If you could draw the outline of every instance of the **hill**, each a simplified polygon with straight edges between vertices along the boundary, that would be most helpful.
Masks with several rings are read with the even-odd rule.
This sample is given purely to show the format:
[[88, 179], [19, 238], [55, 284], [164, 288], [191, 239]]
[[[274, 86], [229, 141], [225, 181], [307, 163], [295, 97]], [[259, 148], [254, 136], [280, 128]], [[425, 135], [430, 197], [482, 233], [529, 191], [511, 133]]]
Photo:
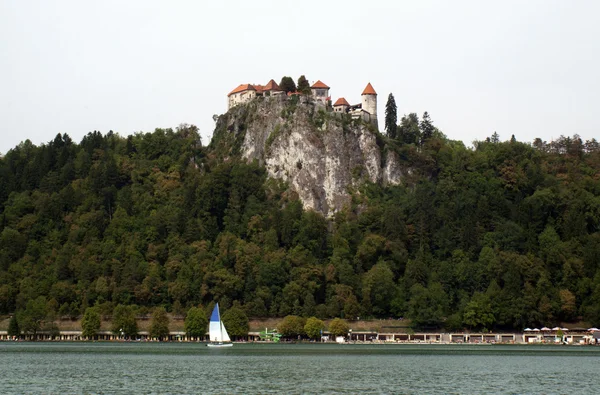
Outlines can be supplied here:
[[600, 150], [597, 142], [563, 137], [554, 142], [500, 142], [497, 134], [468, 148], [461, 142], [448, 140], [429, 120], [412, 114], [402, 119], [394, 138], [381, 134], [365, 123], [315, 110], [308, 102], [254, 101], [220, 116], [210, 145], [202, 146], [197, 129], [188, 125], [125, 137], [112, 133], [91, 132], [78, 145], [64, 134], [38, 147], [27, 140], [0, 158], [0, 313], [25, 312], [30, 301], [42, 301], [49, 316], [80, 316], [87, 306], [99, 305], [107, 313], [117, 304], [136, 305], [141, 314], [158, 305], [178, 314], [195, 305], [241, 306], [251, 318], [281, 317], [290, 314], [322, 317], [407, 317], [418, 327], [510, 329], [581, 320], [600, 325]]

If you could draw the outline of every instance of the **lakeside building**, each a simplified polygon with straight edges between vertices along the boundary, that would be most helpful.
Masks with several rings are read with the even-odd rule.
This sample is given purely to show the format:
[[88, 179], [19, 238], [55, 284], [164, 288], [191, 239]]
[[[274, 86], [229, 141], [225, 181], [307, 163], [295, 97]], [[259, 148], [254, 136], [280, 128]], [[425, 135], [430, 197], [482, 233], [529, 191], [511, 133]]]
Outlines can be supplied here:
[[[581, 331], [565, 335], [562, 339], [554, 334], [530, 334], [526, 332], [520, 333], [451, 333], [433, 332], [399, 333], [391, 330], [375, 331], [350, 330], [346, 336], [335, 337], [328, 331], [323, 331], [322, 340], [333, 342], [352, 343], [373, 343], [384, 344], [405, 343], [450, 344], [531, 344], [539, 343], [554, 344], [561, 343], [583, 345], [600, 345], [600, 331]], [[182, 331], [171, 331], [168, 336], [160, 339], [151, 338], [148, 331], [141, 331], [132, 339], [126, 339], [110, 331], [103, 330], [98, 332], [94, 340], [101, 341], [158, 341], [185, 342], [209, 342], [208, 333], [200, 337], [191, 337]], [[81, 331], [68, 330], [59, 332], [41, 331], [35, 335], [23, 334], [17, 338], [8, 335], [6, 331], [0, 331], [0, 341], [82, 341], [91, 340], [83, 337]], [[247, 335], [235, 340], [254, 342], [261, 342], [261, 333], [252, 331]]]

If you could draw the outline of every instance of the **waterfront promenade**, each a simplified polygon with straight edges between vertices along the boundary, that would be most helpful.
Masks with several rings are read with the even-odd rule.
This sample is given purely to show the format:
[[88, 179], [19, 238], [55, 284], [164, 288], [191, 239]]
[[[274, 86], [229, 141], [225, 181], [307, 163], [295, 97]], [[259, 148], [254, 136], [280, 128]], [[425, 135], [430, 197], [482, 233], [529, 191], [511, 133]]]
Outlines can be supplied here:
[[[321, 341], [331, 343], [361, 343], [384, 344], [414, 343], [433, 344], [530, 344], [534, 343], [583, 345], [590, 344], [600, 344], [600, 332], [590, 332], [586, 330], [574, 331], [563, 335], [562, 339], [552, 332], [540, 333], [517, 332], [513, 333], [441, 333], [428, 332], [402, 333], [367, 331], [354, 331], [350, 330], [347, 336], [335, 337], [325, 330]], [[139, 331], [136, 337], [129, 340], [110, 331], [102, 330], [92, 339], [84, 338], [80, 330], [46, 331], [40, 331], [34, 335], [30, 334], [23, 334], [19, 337], [9, 336], [7, 332], [0, 330], [0, 341], [127, 341], [159, 341], [182, 342], [197, 342], [208, 341], [208, 334], [202, 337], [189, 337], [182, 331], [172, 331], [168, 336], [161, 338], [151, 338], [148, 331]], [[241, 337], [235, 340], [246, 342], [260, 342], [260, 333], [252, 330], [247, 336]]]

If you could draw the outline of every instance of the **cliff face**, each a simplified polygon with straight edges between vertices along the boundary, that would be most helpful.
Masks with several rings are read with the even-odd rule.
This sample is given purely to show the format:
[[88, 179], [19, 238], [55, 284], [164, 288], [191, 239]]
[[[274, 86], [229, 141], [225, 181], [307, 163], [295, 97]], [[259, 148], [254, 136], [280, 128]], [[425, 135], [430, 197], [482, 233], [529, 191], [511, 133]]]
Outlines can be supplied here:
[[218, 140], [227, 141], [217, 133], [229, 133], [234, 135], [231, 145], [238, 146], [229, 151], [239, 150], [239, 154], [248, 161], [257, 160], [266, 167], [269, 176], [286, 181], [293, 190], [297, 192], [304, 206], [329, 216], [350, 203], [350, 192], [366, 181], [387, 184], [398, 184], [403, 176], [395, 152], [385, 150], [383, 140], [371, 125], [358, 120], [352, 120], [346, 115], [333, 114], [312, 103], [301, 102], [295, 103], [283, 98], [264, 98], [233, 109], [220, 118], [215, 135]]

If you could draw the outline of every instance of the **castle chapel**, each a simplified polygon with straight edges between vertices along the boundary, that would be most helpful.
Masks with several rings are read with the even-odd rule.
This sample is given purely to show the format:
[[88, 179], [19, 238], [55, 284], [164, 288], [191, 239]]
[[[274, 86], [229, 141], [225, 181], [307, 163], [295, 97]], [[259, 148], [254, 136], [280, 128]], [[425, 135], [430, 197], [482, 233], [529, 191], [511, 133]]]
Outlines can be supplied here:
[[[361, 103], [351, 105], [345, 98], [339, 97], [330, 109], [335, 113], [345, 113], [349, 114], [354, 118], [360, 118], [377, 126], [377, 93], [369, 82], [361, 94]], [[286, 96], [285, 93], [272, 78], [266, 85], [248, 84], [242, 84], [237, 87], [228, 94], [228, 109], [240, 104], [245, 103], [257, 97], [264, 96]], [[331, 101], [331, 97], [329, 93], [330, 87], [319, 80], [310, 87], [311, 91], [309, 98], [316, 104], [324, 106], [327, 110], [328, 105]], [[298, 92], [288, 92], [287, 96], [302, 95]]]

